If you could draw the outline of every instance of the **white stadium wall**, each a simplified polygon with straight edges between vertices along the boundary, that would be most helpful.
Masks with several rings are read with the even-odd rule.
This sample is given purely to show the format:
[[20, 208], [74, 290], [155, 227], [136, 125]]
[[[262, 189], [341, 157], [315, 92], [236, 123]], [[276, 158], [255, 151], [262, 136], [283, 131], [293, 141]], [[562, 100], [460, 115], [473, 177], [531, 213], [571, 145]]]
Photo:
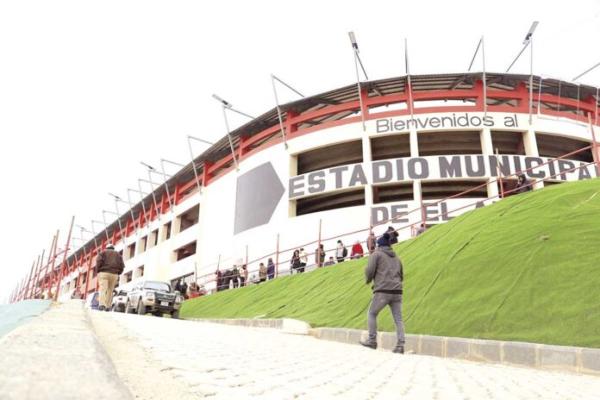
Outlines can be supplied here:
[[[278, 235], [280, 250], [296, 248], [318, 239], [320, 221], [322, 238], [335, 238], [324, 242], [328, 257], [333, 256], [337, 237], [347, 232], [364, 231], [341, 237], [348, 248], [358, 239], [364, 244], [372, 216], [376, 224], [382, 219], [396, 218], [373, 229], [379, 235], [390, 225], [400, 228], [420, 223], [422, 218], [420, 210], [405, 217], [404, 212], [420, 208], [423, 190], [428, 182], [459, 181], [489, 182], [497, 177], [492, 132], [520, 132], [523, 136], [523, 154], [508, 158], [511, 174], [546, 161], [549, 157], [540, 157], [536, 138], [545, 135], [576, 139], [589, 144], [593, 139], [589, 125], [565, 119], [534, 116], [530, 127], [528, 114], [491, 113], [472, 113], [418, 114], [419, 130], [407, 126], [408, 116], [367, 121], [364, 133], [360, 122], [319, 130], [287, 141], [288, 148], [278, 144], [259, 151], [240, 162], [238, 171], [233, 170], [217, 178], [202, 190], [202, 194], [195, 193], [143, 229], [138, 230], [117, 246], [117, 250], [123, 250], [136, 242], [136, 255], [126, 258], [126, 269], [120, 280], [120, 287], [126, 288], [142, 277], [135, 273], [143, 266], [143, 279], [170, 281], [187, 275], [189, 281], [196, 275], [211, 290], [213, 276], [218, 266], [222, 270], [249, 260], [250, 275], [256, 274], [258, 263], [267, 261], [266, 255], [276, 252]], [[281, 196], [274, 199], [274, 209], [267, 222], [235, 233], [238, 179], [260, 167], [267, 171], [269, 164], [276, 175], [272, 177], [282, 185]], [[343, 165], [347, 170], [339, 171], [340, 182], [336, 182], [336, 174], [329, 168], [296, 175], [298, 156], [311, 150], [354, 141], [361, 141], [363, 162]], [[455, 131], [476, 132], [480, 139], [481, 153], [477, 154], [451, 154], [419, 157], [419, 136], [428, 133], [448, 134]], [[458, 198], [426, 207], [445, 197], [424, 199], [427, 224], [441, 223], [452, 217], [496, 200], [486, 198], [498, 196], [498, 186], [489, 184], [480, 197]], [[359, 189], [365, 191], [364, 204], [295, 216], [296, 201], [314, 196]], [[371, 159], [371, 139], [381, 137], [393, 138], [399, 135], [408, 135], [410, 139], [410, 156], [376, 161]], [[413, 200], [373, 203], [373, 182], [405, 183], [413, 188]], [[581, 165], [581, 161], [567, 159], [566, 165], [545, 166], [527, 177], [538, 179]], [[199, 208], [198, 223], [179, 233], [179, 216], [198, 204]], [[556, 181], [584, 179], [597, 176], [592, 163], [586, 168], [558, 175]], [[141, 251], [140, 240], [158, 228], [160, 238], [157, 245]], [[196, 242], [196, 254], [176, 262], [175, 250]], [[290, 250], [279, 254], [279, 274], [289, 273]], [[69, 294], [77, 275], [77, 270], [63, 280], [63, 294]], [[433, 127], [446, 118], [446, 122], [464, 116], [462, 126]], [[260, 182], [242, 194], [245, 198], [260, 193], [267, 182]], [[473, 170], [479, 163], [485, 165], [485, 173], [467, 174], [467, 163]], [[413, 231], [407, 228], [399, 231], [402, 239], [409, 238]], [[171, 237], [164, 241], [165, 225], [171, 222]], [[311, 254], [317, 245], [313, 243], [305, 248]], [[539, 176], [539, 170], [545, 170], [545, 176]], [[309, 264], [314, 263], [314, 256], [310, 255]], [[483, 127], [478, 121], [488, 121]], [[428, 170], [425, 176], [423, 168], [425, 164]], [[128, 283], [127, 273], [133, 273]], [[544, 187], [540, 181], [535, 188]]]
[[364, 245], [371, 224], [377, 236], [393, 224], [403, 240], [412, 237], [417, 226], [442, 223], [465, 212], [497, 201], [514, 186], [515, 174], [524, 171], [536, 190], [555, 183], [596, 177], [600, 153], [597, 144], [600, 96], [595, 88], [523, 75], [487, 74], [487, 84], [481, 73], [410, 76], [362, 83], [360, 93], [355, 84], [281, 106], [281, 121], [275, 108], [230, 133], [235, 160], [227, 137], [223, 138], [143, 199], [121, 217], [123, 230], [116, 221], [71, 254], [66, 263], [34, 284], [33, 296], [59, 283], [61, 296], [67, 297], [75, 290], [94, 292], [96, 283], [92, 272], [96, 254], [111, 240], [124, 255], [126, 267], [118, 285], [125, 290], [141, 278], [171, 282], [182, 277], [189, 282], [196, 279], [209, 290], [214, 289], [215, 271], [246, 263], [252, 276], [257, 274], [259, 262], [278, 261], [278, 275], [289, 273], [289, 260], [293, 249], [304, 247], [309, 255], [309, 265], [314, 264], [317, 242], [320, 238], [329, 257], [334, 255], [338, 238], [349, 248], [358, 240]]

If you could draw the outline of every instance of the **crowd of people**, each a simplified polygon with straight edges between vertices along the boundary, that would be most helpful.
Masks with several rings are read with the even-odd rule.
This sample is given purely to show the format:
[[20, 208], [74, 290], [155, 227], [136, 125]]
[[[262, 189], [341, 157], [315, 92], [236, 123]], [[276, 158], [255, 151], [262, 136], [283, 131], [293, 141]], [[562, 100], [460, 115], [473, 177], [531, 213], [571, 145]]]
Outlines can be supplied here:
[[[319, 244], [312, 254], [314, 257], [314, 263], [309, 265], [309, 253], [302, 247], [293, 251], [289, 262], [289, 275], [304, 273], [308, 266], [319, 268], [333, 265], [337, 263], [341, 263], [349, 259], [358, 259], [374, 252], [376, 248], [376, 235], [371, 231], [365, 241], [366, 251], [360, 241], [356, 241], [350, 248], [350, 253], [347, 246], [340, 240], [337, 241], [336, 249], [333, 249], [334, 255], [330, 255], [327, 260], [327, 252], [322, 243]], [[266, 266], [264, 262], [259, 263], [258, 274], [249, 277], [249, 272], [246, 264], [234, 265], [228, 269], [222, 270], [218, 268], [215, 272], [216, 290], [221, 291], [245, 286], [249, 284], [258, 284], [275, 278], [276, 271], [276, 267], [272, 258], [268, 258]], [[391, 244], [398, 243], [399, 234], [393, 226], [389, 226], [386, 232], [390, 237]]]

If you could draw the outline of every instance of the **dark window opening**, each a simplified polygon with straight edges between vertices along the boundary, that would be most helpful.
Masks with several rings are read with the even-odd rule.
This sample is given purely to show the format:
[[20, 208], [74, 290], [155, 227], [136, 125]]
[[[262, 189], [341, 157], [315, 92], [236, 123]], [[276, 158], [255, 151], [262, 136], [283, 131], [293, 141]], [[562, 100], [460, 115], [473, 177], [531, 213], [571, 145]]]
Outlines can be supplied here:
[[491, 131], [493, 151], [495, 155], [497, 151], [500, 154], [506, 154], [525, 155], [524, 141], [522, 132], [508, 131]]
[[158, 237], [159, 237], [158, 233], [158, 229], [157, 229], [150, 233], [150, 240], [149, 247], [153, 247], [157, 245], [158, 243]]
[[144, 266], [139, 266], [141, 267], [136, 268], [136, 274], [135, 272], [136, 277], [143, 277], [144, 275]]
[[134, 242], [127, 247], [126, 259], [130, 259], [134, 257], [135, 255], [136, 245]]
[[139, 244], [139, 253], [142, 253], [146, 251], [147, 247], [147, 236], [145, 236], [141, 238]]
[[298, 199], [296, 205], [296, 216], [323, 211], [356, 206], [360, 206], [365, 204], [365, 195], [364, 188], [315, 196], [306, 198]]
[[162, 234], [162, 241], [165, 241], [170, 239], [171, 235], [171, 229], [172, 223], [170, 222], [166, 223], [168, 224], [163, 225]]
[[386, 159], [406, 157], [410, 157], [410, 134], [399, 134], [397, 135], [387, 136], [372, 138], [371, 142], [372, 160], [374, 161]]
[[132, 279], [132, 275], [133, 275], [132, 271], [130, 271], [124, 274], [125, 282], [126, 283], [130, 282]]
[[425, 156], [447, 155], [460, 154], [482, 154], [480, 131], [459, 131], [457, 132], [418, 132], [418, 138], [419, 156]]
[[359, 139], [355, 141], [340, 143], [309, 151], [298, 155], [298, 175], [309, 172], [337, 166], [363, 162], [362, 143]]
[[454, 180], [448, 181], [421, 182], [422, 198], [425, 200], [440, 200], [448, 197], [457, 195], [468, 190], [468, 192], [453, 198], [488, 198], [486, 181]]
[[[539, 155], [543, 157], [555, 158], [576, 151], [585, 147], [590, 146], [590, 143], [585, 141], [553, 135], [540, 133], [536, 133], [536, 138]], [[591, 148], [565, 157], [567, 159], [589, 162], [593, 162], [593, 157]]]
[[379, 203], [383, 203], [395, 201], [410, 201], [414, 200], [413, 183], [409, 182], [410, 183], [402, 183], [390, 185], [378, 186], [373, 186], [373, 201], [375, 204]]
[[175, 250], [176, 261], [179, 261], [189, 257], [195, 254], [196, 252], [196, 241], [194, 241], [180, 248]]
[[199, 217], [199, 205], [197, 205], [180, 215], [180, 232], [181, 232], [189, 228], [198, 223]]

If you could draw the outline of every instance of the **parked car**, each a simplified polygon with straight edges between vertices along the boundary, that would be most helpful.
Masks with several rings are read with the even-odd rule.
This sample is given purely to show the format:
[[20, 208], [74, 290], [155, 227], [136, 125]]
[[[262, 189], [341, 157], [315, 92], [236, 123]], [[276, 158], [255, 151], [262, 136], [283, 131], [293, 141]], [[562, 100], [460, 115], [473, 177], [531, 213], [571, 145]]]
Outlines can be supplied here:
[[127, 291], [123, 290], [118, 290], [113, 296], [111, 311], [118, 312], [125, 312], [125, 309], [127, 301]]
[[91, 293], [86, 297], [85, 306], [88, 308], [92, 309], [97, 310], [99, 305], [99, 292], [95, 292]]
[[179, 318], [179, 311], [181, 304], [184, 300], [183, 296], [177, 292], [173, 292], [171, 287], [168, 283], [156, 281], [143, 281], [134, 285], [132, 289], [128, 292], [125, 310], [126, 313], [132, 313], [136, 312], [140, 315], [151, 313], [156, 316], [163, 316], [163, 314], [170, 314], [172, 318]]

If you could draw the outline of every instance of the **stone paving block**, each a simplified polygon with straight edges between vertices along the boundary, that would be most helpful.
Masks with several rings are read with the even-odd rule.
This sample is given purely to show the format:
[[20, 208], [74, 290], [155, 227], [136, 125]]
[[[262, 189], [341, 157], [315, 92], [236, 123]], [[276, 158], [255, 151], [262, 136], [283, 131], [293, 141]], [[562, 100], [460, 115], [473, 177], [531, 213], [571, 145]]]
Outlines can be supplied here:
[[531, 343], [511, 342], [505, 342], [503, 345], [503, 355], [502, 362], [513, 364], [531, 367], [537, 366], [536, 345]]

